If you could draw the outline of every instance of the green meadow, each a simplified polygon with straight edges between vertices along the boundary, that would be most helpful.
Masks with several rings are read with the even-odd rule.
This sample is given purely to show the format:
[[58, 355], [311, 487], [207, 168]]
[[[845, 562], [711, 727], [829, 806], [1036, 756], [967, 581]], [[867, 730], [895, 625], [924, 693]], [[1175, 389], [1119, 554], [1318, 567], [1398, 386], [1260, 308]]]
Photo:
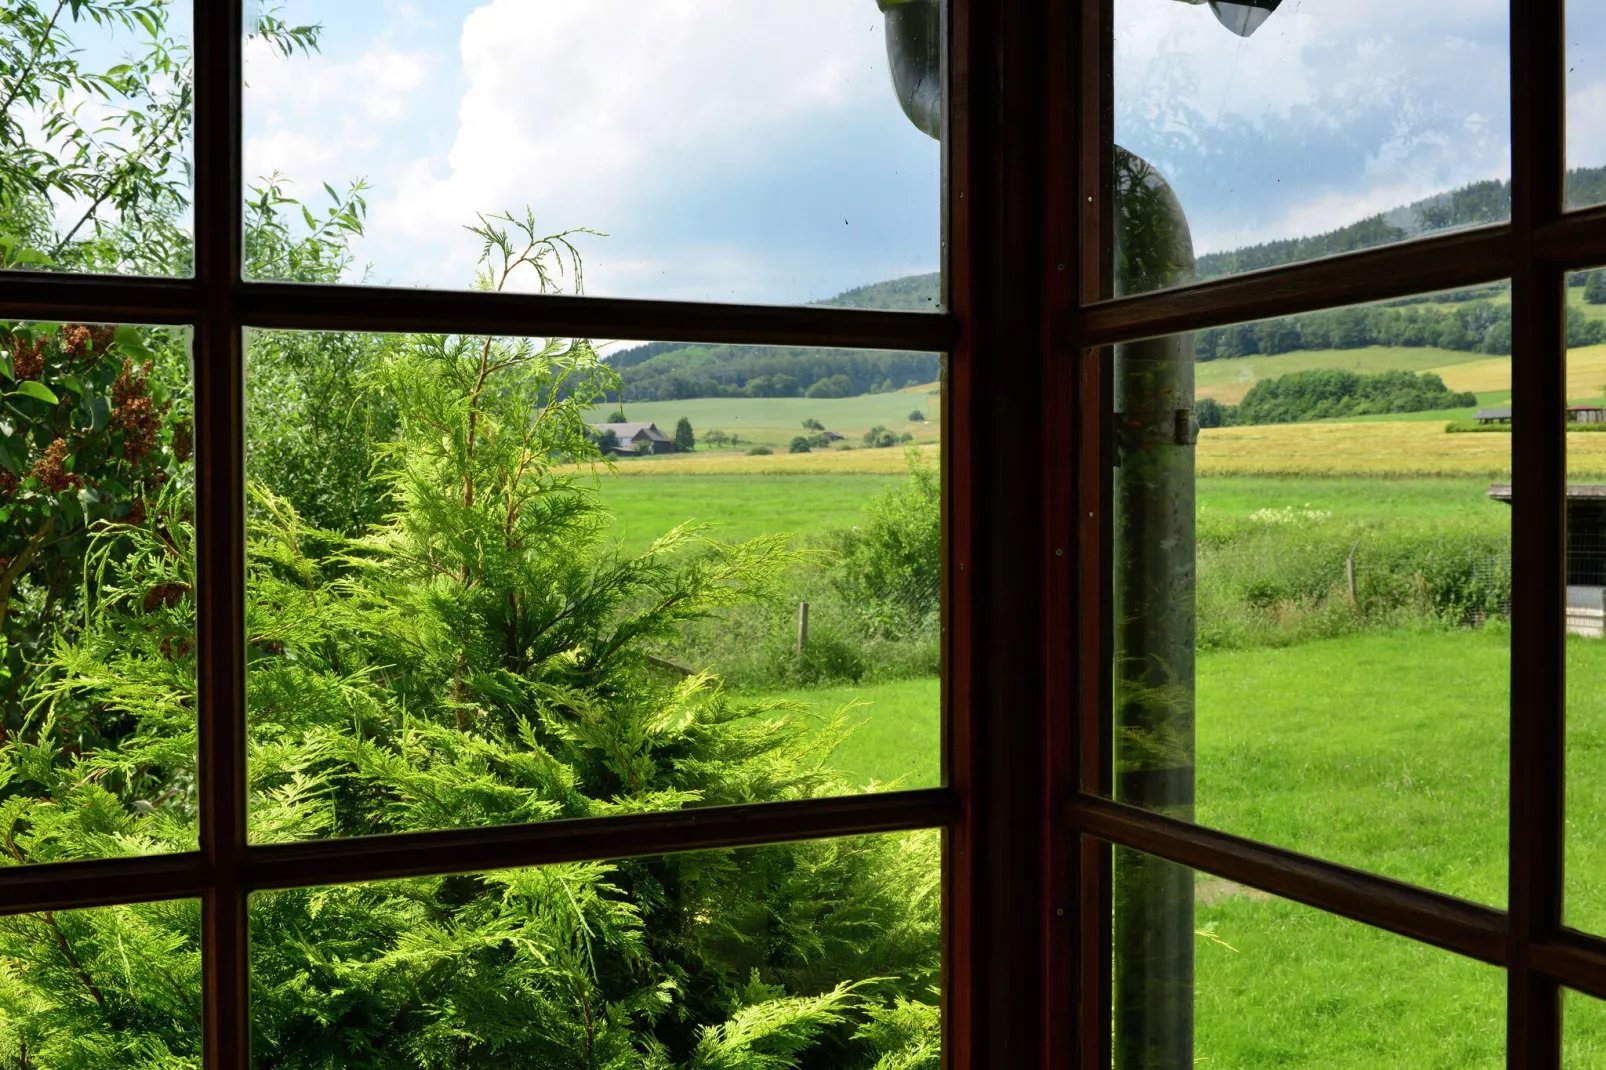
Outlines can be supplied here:
[[[1198, 663], [1198, 819], [1205, 824], [1501, 907], [1506, 895], [1509, 632], [1494, 625], [1480, 630], [1379, 632], [1275, 650], [1203, 654]], [[1200, 874], [1197, 885], [1196, 1020], [1199, 1065], [1237, 1068], [1314, 1067], [1366, 1070], [1381, 1067], [1502, 1067], [1505, 988], [1500, 970]], [[911, 788], [939, 781], [938, 683], [924, 680], [771, 694], [811, 705], [822, 715], [844, 708], [860, 726], [836, 757], [862, 783], [896, 781]], [[1583, 817], [1606, 809], [1606, 696], [1592, 683], [1606, 677], [1606, 644], [1574, 639], [1569, 644], [1570, 791], [1569, 924], [1606, 930], [1606, 833]], [[1570, 1067], [1606, 1066], [1606, 1010], [1589, 1000], [1568, 1002]]]
[[[714, 429], [739, 436], [738, 451], [756, 444], [784, 450], [795, 436], [806, 434], [802, 425], [805, 419], [817, 420], [827, 429], [845, 435], [847, 443], [856, 445], [865, 432], [875, 426], [883, 426], [899, 434], [912, 433], [918, 442], [936, 441], [940, 431], [940, 398], [935, 384], [895, 391], [844, 398], [703, 398], [671, 401], [629, 402], [624, 405], [627, 421], [652, 422], [671, 435], [680, 417], [688, 418], [697, 436]], [[604, 421], [618, 406], [604, 405], [593, 408], [587, 418], [594, 423]], [[909, 420], [910, 413], [920, 411], [926, 420], [919, 422]]]
[[[1499, 621], [1471, 627], [1379, 620], [1333, 638], [1202, 651], [1197, 662], [1198, 821], [1215, 827], [1500, 908], [1506, 898], [1509, 628]], [[1495, 968], [1201, 874], [1196, 882], [1196, 1033], [1198, 1066], [1244, 1068], [1503, 1067], [1505, 977]], [[1197, 508], [1201, 537], [1225, 539], [1258, 523], [1285, 532], [1290, 546], [1320, 543], [1325, 525], [1356, 525], [1389, 537], [1503, 529], [1510, 509], [1486, 498], [1489, 479], [1353, 477], [1212, 476], [1198, 480]], [[778, 529], [811, 536], [860, 521], [874, 497], [899, 480], [892, 476], [803, 473], [774, 477], [704, 476], [603, 477], [599, 489], [627, 543], [687, 518], [705, 521], [722, 537], [743, 538]], [[800, 703], [799, 717], [842, 715], [855, 727], [831, 761], [861, 785], [920, 787], [940, 782], [940, 685], [931, 676], [816, 688], [755, 688], [754, 695]], [[1606, 812], [1606, 687], [1606, 642], [1569, 640], [1568, 924], [1606, 933], [1606, 826], [1589, 818]], [[821, 422], [846, 428], [855, 403], [883, 405], [900, 394], [830, 403], [731, 400], [660, 404], [713, 426], [730, 425], [730, 412], [764, 413], [777, 432], [807, 405], [837, 405]], [[1566, 1066], [1606, 1067], [1606, 1006], [1569, 996]], [[1201, 593], [1223, 565], [1201, 544]], [[1475, 355], [1414, 351], [1422, 369]], [[1296, 354], [1310, 366], [1333, 366], [1332, 355]], [[1490, 390], [1479, 402], [1497, 404], [1510, 394]]]

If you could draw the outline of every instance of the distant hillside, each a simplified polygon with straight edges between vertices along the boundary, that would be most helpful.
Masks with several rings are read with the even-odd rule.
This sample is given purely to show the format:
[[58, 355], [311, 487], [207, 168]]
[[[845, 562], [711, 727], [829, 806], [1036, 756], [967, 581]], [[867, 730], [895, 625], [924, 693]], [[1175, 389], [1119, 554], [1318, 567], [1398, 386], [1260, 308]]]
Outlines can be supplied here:
[[[938, 355], [863, 350], [651, 343], [612, 353], [607, 359], [624, 381], [624, 397], [632, 401], [671, 400], [704, 397], [849, 397], [935, 381], [941, 372]], [[1394, 307], [1429, 302], [1467, 307], [1405, 313], [1357, 310], [1201, 332], [1197, 349], [1201, 360], [1312, 349], [1349, 348], [1372, 345], [1431, 345], [1493, 353], [1509, 352], [1509, 309], [1501, 309], [1492, 288], [1391, 303]], [[1197, 268], [1201, 279], [1279, 266], [1383, 245], [1433, 232], [1505, 220], [1510, 215], [1510, 184], [1503, 181], [1484, 181], [1406, 205], [1319, 235], [1270, 242], [1199, 257]], [[941, 276], [933, 272], [853, 288], [818, 304], [838, 307], [928, 311], [940, 307]], [[1567, 202], [1575, 207], [1606, 202], [1606, 168], [1577, 169], [1567, 174]], [[1571, 322], [1575, 344], [1592, 344], [1597, 327]]]
[[[610, 354], [607, 359], [625, 381], [624, 397], [630, 401], [673, 400], [706, 397], [795, 397], [840, 398], [887, 391], [934, 381], [940, 377], [940, 357], [936, 354], [847, 349], [800, 349], [780, 347], [650, 343]], [[939, 307], [941, 275], [934, 273], [891, 280], [851, 289], [818, 304], [840, 307], [903, 310], [931, 310]]]
[[[1437, 231], [1504, 221], [1510, 217], [1511, 197], [1509, 182], [1492, 180], [1477, 183], [1385, 212], [1323, 234], [1266, 243], [1198, 257], [1197, 276], [1202, 279], [1289, 264], [1383, 245]], [[1568, 204], [1578, 206], [1606, 203], [1606, 167], [1571, 170], [1567, 176]]]

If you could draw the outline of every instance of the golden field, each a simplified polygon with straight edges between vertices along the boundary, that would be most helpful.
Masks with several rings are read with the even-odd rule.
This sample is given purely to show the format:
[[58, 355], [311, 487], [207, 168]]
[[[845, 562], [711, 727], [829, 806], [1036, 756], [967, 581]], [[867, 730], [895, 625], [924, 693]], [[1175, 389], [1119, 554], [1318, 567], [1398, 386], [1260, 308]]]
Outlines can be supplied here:
[[[1445, 433], [1443, 424], [1435, 421], [1285, 424], [1213, 429], [1201, 433], [1197, 458], [1200, 475], [1332, 476], [1367, 475], [1386, 477], [1474, 476], [1497, 477], [1510, 475], [1511, 434], [1494, 433]], [[1577, 433], [1567, 435], [1570, 473], [1581, 476], [1606, 474], [1606, 434]]]
[[[1511, 357], [1499, 357], [1448, 365], [1430, 369], [1441, 377], [1451, 390], [1480, 392], [1511, 390]], [[1606, 392], [1606, 345], [1570, 349], [1566, 355], [1567, 396], [1574, 399], [1599, 397]]]

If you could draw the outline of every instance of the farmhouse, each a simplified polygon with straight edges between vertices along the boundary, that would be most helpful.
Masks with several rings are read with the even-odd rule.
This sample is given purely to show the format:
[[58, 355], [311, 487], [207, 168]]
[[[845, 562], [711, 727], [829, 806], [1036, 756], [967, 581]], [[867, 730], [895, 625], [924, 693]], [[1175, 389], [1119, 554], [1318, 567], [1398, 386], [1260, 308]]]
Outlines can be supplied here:
[[607, 451], [619, 456], [634, 456], [648, 454], [660, 454], [672, 452], [673, 440], [652, 423], [627, 422], [589, 425], [593, 433], [600, 437], [611, 431], [617, 440], [617, 445], [608, 447]]
[[[1567, 599], [1567, 630], [1572, 633], [1593, 638], [1606, 638], [1606, 484], [1570, 484], [1567, 488], [1567, 544], [1566, 567]], [[1488, 488], [1488, 498], [1510, 504], [1512, 500], [1512, 485], [1496, 484]]]

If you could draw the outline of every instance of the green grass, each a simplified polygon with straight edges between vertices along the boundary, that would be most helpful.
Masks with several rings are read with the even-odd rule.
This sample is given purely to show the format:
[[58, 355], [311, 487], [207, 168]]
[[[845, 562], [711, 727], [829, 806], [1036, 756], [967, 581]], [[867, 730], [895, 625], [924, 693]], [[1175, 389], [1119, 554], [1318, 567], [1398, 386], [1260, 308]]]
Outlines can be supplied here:
[[896, 787], [909, 789], [934, 786], [940, 784], [940, 682], [932, 677], [860, 687], [835, 687], [764, 693], [761, 697], [803, 702], [819, 716], [827, 716], [854, 703], [862, 704], [848, 711], [848, 721], [858, 726], [835, 754], [833, 764], [863, 787], [875, 782], [884, 786], [896, 780]]
[[[1501, 627], [1477, 631], [1401, 631], [1374, 633], [1276, 650], [1202, 655], [1198, 664], [1199, 820], [1212, 826], [1495, 905], [1503, 905], [1506, 889], [1509, 634]], [[1196, 926], [1213, 934], [1197, 939], [1196, 1028], [1199, 1065], [1241, 1068], [1501, 1067], [1505, 986], [1499, 971], [1411, 941], [1200, 875]], [[1606, 812], [1606, 697], [1595, 684], [1606, 674], [1606, 643], [1575, 639], [1569, 641], [1569, 923], [1606, 932], [1606, 833], [1596, 816]], [[827, 712], [855, 698], [871, 703], [858, 712], [867, 722], [837, 759], [859, 782], [903, 776], [911, 788], [938, 781], [937, 682], [924, 680], [877, 686], [786, 693]], [[1606, 1066], [1606, 1007], [1592, 1001], [1568, 1000], [1568, 1066]]]
[[1214, 518], [1247, 516], [1261, 509], [1308, 508], [1332, 513], [1334, 519], [1401, 520], [1436, 520], [1509, 511], [1509, 507], [1491, 501], [1485, 496], [1489, 480], [1467, 478], [1401, 479], [1211, 476], [1198, 479], [1196, 507], [1201, 525], [1208, 525]]
[[638, 552], [675, 525], [692, 521], [710, 524], [710, 535], [726, 541], [744, 541], [770, 532], [793, 532], [808, 541], [830, 527], [847, 527], [859, 522], [868, 504], [885, 488], [900, 481], [900, 476], [810, 475], [752, 477], [730, 476], [656, 476], [649, 478], [600, 477], [598, 487], [603, 502], [615, 516], [612, 534], [623, 541], [626, 551]]
[[[940, 430], [940, 401], [933, 385], [892, 392], [837, 399], [779, 398], [707, 398], [672, 401], [629, 402], [624, 406], [628, 421], [652, 422], [671, 435], [680, 416], [688, 418], [697, 434], [716, 429], [740, 436], [742, 451], [750, 444], [763, 444], [784, 449], [795, 436], [807, 434], [801, 423], [809, 417], [846, 436], [849, 443], [856, 445], [870, 426], [882, 425], [897, 433], [912, 433], [918, 441], [936, 441]], [[605, 405], [593, 408], [586, 419], [595, 423], [606, 419], [617, 406]], [[927, 417], [924, 423], [909, 422], [910, 412], [918, 410]]]

